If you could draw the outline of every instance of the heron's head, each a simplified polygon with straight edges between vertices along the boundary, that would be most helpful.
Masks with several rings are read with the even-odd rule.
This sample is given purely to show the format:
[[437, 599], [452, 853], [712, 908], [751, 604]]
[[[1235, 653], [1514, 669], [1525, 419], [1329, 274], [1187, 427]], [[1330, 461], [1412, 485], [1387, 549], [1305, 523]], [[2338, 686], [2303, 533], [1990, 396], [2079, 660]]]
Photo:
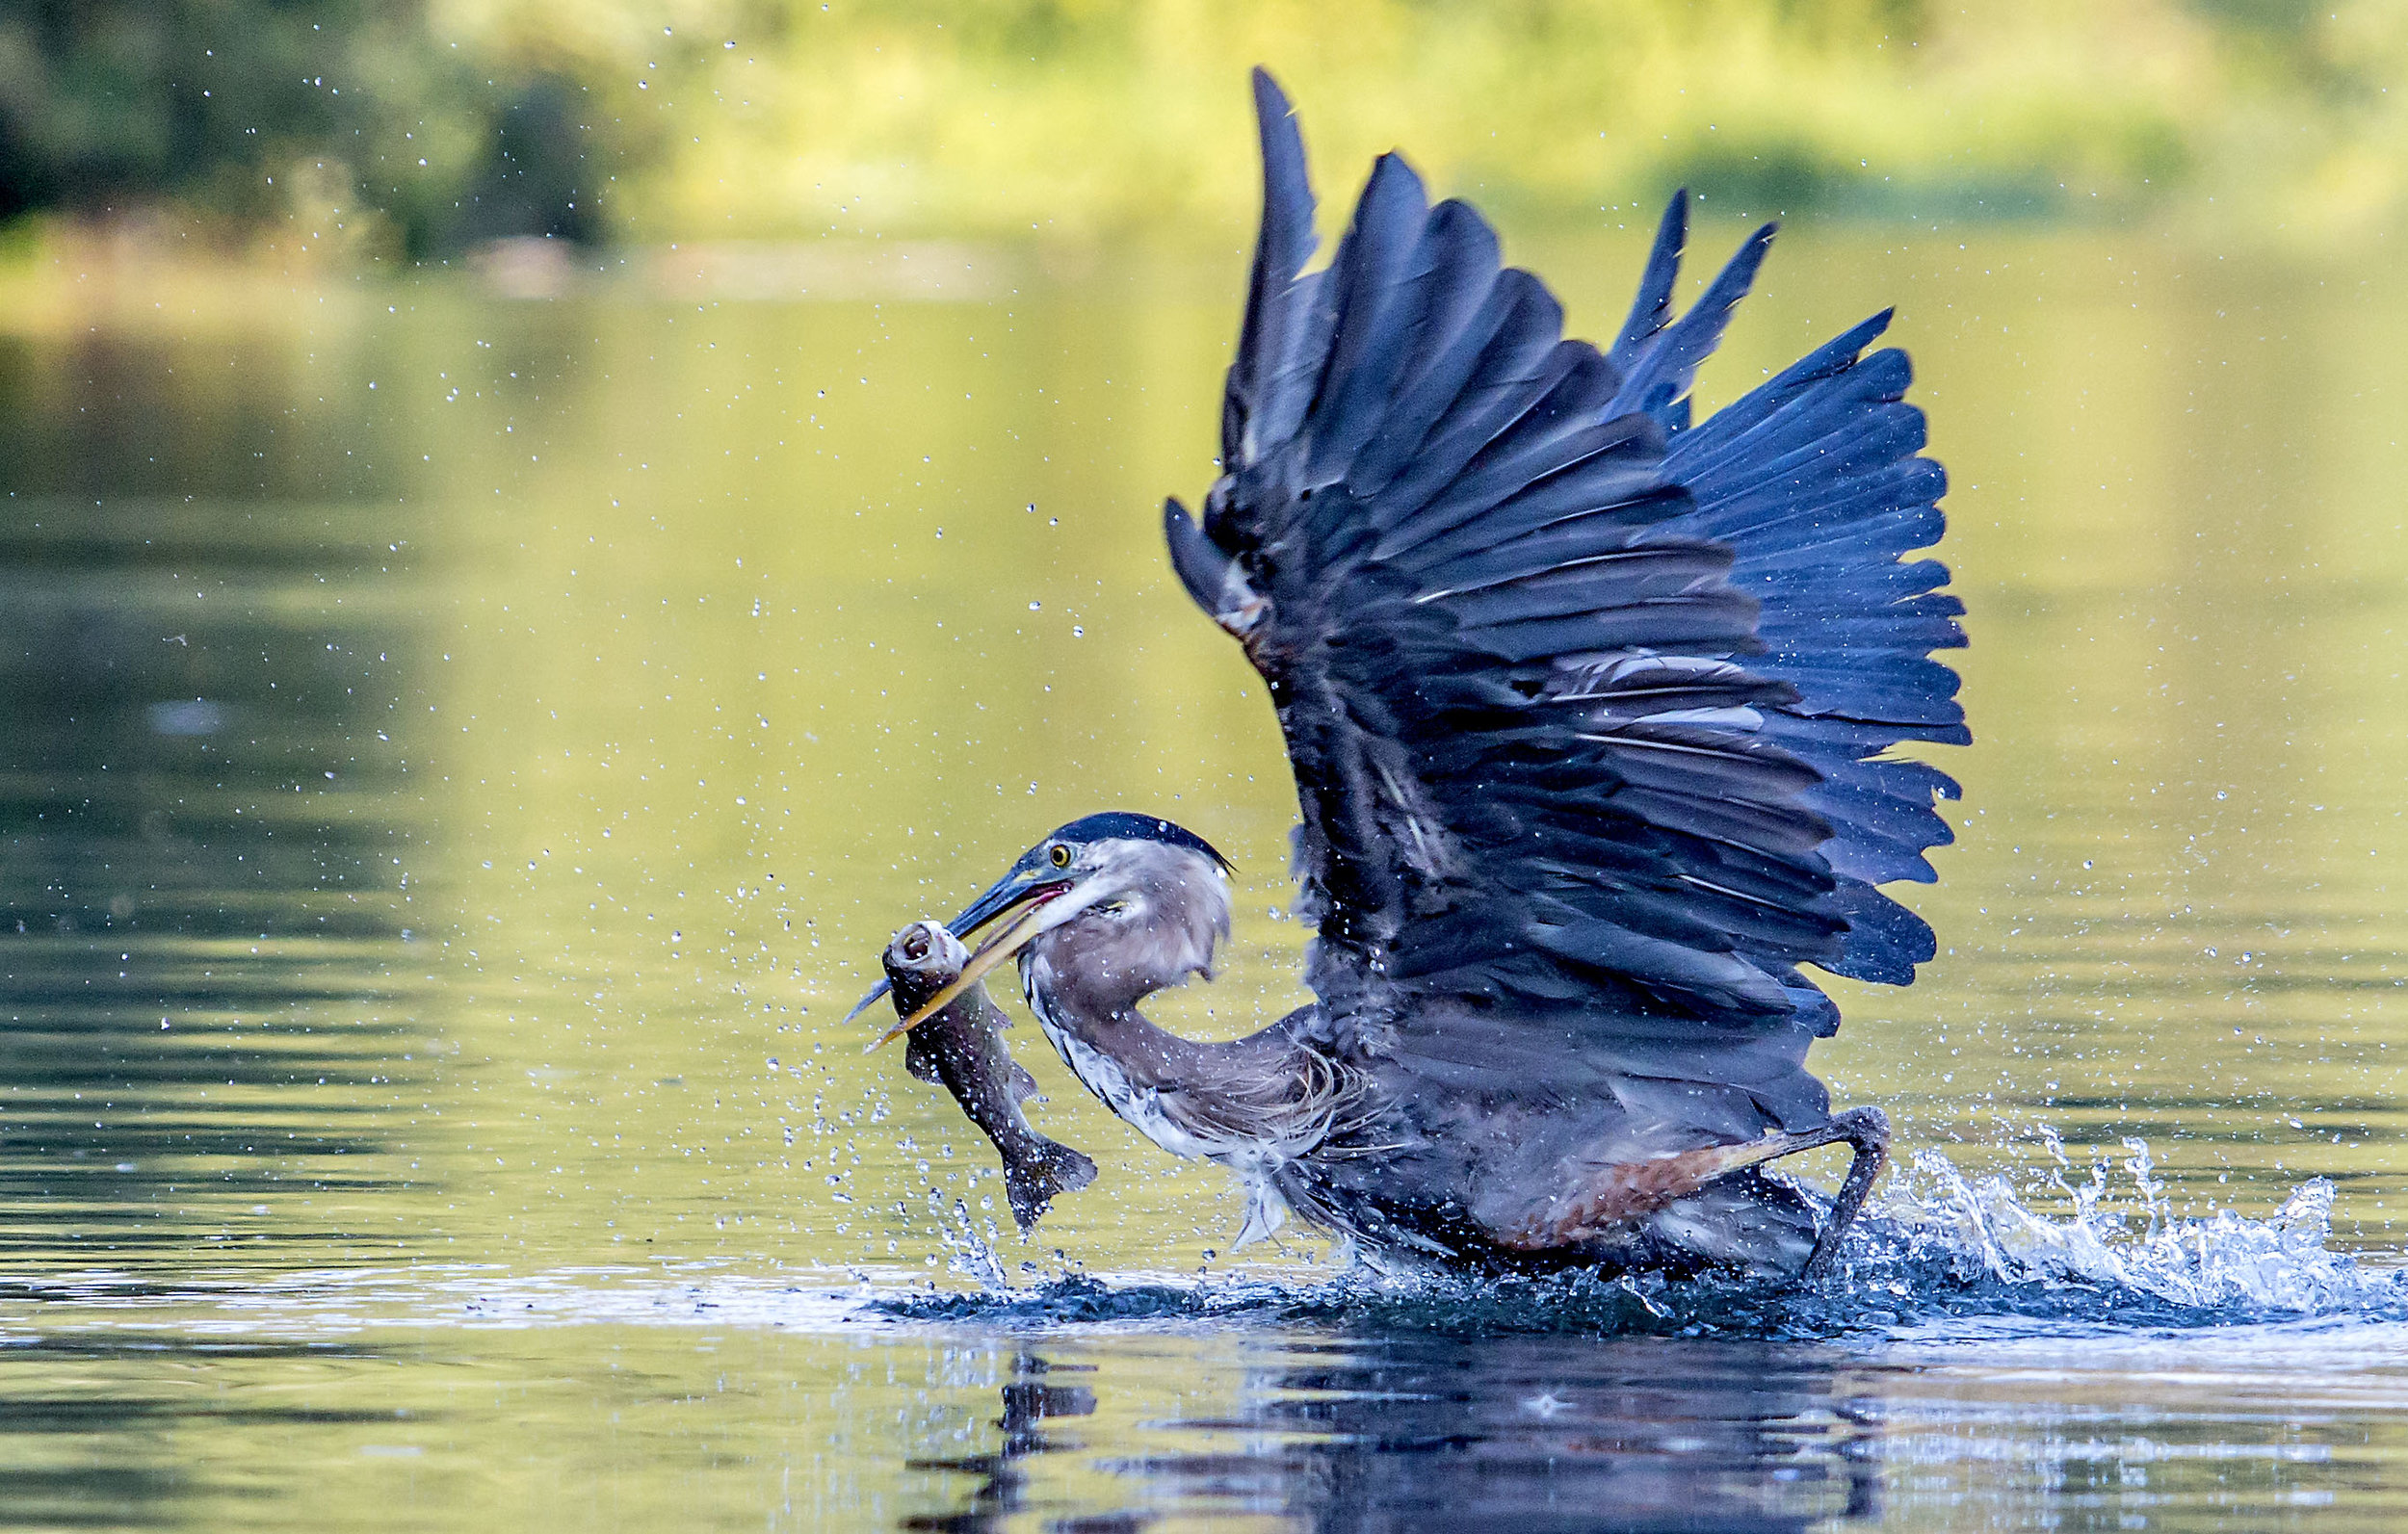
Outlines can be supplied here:
[[[881, 1044], [941, 1009], [964, 989], [1017, 953], [1032, 970], [1077, 986], [1109, 1009], [1209, 970], [1217, 941], [1228, 934], [1230, 922], [1229, 863], [1201, 837], [1158, 817], [1110, 811], [1068, 822], [1036, 844], [948, 926], [962, 938], [997, 922], [1003, 923], [965, 962], [959, 977], [880, 1037]], [[864, 999], [865, 1006], [884, 992], [882, 986]]]

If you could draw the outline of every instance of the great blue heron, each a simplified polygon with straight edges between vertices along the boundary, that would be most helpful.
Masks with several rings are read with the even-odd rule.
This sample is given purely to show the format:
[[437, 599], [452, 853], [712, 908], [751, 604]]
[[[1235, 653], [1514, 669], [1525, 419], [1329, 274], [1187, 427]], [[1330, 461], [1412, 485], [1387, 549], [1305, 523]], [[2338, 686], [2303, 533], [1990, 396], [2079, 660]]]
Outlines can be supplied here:
[[[1208, 968], [1230, 917], [1225, 861], [1200, 837], [1156, 817], [1112, 812], [1069, 822], [1036, 845], [952, 924], [957, 935], [1010, 918], [973, 956], [959, 986], [1016, 954], [1029, 1004], [1075, 1075], [1119, 1115], [1167, 1150], [1230, 1165], [1251, 1190], [1242, 1243], [1296, 1213], [1379, 1260], [1503, 1267], [1823, 1269], [1886, 1158], [1887, 1122], [1874, 1107], [1836, 1113], [1804, 1056], [1840, 1020], [1801, 965], [1902, 985], [1935, 950], [1930, 928], [1875, 886], [1934, 877], [1924, 851], [1951, 838], [1934, 804], [1957, 786], [1931, 766], [1889, 754], [1899, 741], [1966, 742], [1955, 674], [1928, 652], [1964, 643], [1943, 565], [1901, 558], [1939, 540], [1943, 486], [1900, 350], [1867, 352], [1888, 312], [1847, 330], [1714, 415], [1691, 424], [1688, 391], [1771, 242], [1758, 229], [1687, 313], [1672, 314], [1687, 199], [1671, 200], [1627, 323], [1607, 350], [1560, 337], [1560, 307], [1532, 274], [1501, 265], [1494, 231], [1460, 200], [1432, 205], [1401, 158], [1380, 157], [1332, 263], [1309, 273], [1315, 207], [1294, 115], [1272, 80], [1255, 73], [1266, 202], [1223, 415], [1221, 467], [1198, 525], [1175, 499], [1165, 509], [1171, 561], [1188, 591], [1242, 646], [1268, 683], [1297, 780], [1296, 914], [1317, 924], [1304, 977], [1319, 1001], [1243, 1040], [1199, 1044], [1146, 1022], [1139, 1001]], [[1840, 1140], [1855, 1154], [1829, 1209], [1762, 1163]]]

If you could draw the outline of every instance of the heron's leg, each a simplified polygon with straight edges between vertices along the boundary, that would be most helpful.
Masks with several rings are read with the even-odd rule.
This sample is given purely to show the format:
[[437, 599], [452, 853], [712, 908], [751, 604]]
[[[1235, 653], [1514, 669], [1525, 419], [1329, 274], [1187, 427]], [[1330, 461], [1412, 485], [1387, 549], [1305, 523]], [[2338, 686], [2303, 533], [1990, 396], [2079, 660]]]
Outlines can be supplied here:
[[1500, 1235], [1505, 1246], [1536, 1252], [1568, 1245], [1601, 1235], [1666, 1206], [1733, 1172], [1828, 1144], [1845, 1141], [1855, 1149], [1851, 1166], [1801, 1276], [1816, 1277], [1828, 1265], [1839, 1239], [1857, 1214], [1886, 1161], [1890, 1129], [1885, 1115], [1876, 1107], [1847, 1110], [1814, 1131], [1775, 1132], [1748, 1142], [1705, 1148], [1603, 1167], [1581, 1187]]
[[1854, 1152], [1846, 1176], [1800, 1276], [1810, 1281], [1827, 1271], [1842, 1236], [1856, 1218], [1887, 1160], [1891, 1130], [1886, 1115], [1877, 1107], [1867, 1106], [1844, 1112], [1833, 1121]]

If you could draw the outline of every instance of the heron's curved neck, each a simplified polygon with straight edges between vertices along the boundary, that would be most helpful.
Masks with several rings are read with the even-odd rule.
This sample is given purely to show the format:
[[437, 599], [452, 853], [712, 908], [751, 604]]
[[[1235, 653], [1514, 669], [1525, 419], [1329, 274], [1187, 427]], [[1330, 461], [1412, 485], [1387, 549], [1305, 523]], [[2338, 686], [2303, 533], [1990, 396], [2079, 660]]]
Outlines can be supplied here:
[[1031, 965], [1023, 979], [1032, 1007], [1049, 1032], [1064, 1036], [1109, 1059], [1135, 1088], [1192, 1090], [1223, 1074], [1232, 1054], [1262, 1055], [1261, 1035], [1229, 1043], [1207, 1043], [1187, 1038], [1152, 1023], [1131, 1002], [1107, 1000], [1060, 975], [1041, 963]]
[[1176, 1099], [1181, 1117], [1199, 1115], [1230, 1127], [1258, 1125], [1263, 1133], [1283, 1137], [1295, 1128], [1282, 1122], [1311, 1094], [1312, 1063], [1292, 1030], [1280, 1024], [1227, 1043], [1191, 1040], [1157, 1026], [1138, 1011], [1135, 999], [1105, 994], [1075, 974], [1053, 969], [1039, 956], [1024, 968], [1023, 980], [1030, 1002], [1053, 1043], [1086, 1086], [1123, 1117], [1130, 1117], [1137, 1099]]

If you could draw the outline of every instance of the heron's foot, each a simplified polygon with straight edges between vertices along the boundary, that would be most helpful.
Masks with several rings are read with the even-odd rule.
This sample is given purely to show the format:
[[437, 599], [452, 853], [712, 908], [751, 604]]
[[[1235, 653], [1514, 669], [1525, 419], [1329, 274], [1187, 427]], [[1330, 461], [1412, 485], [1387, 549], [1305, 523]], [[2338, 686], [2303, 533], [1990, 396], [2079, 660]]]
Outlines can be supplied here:
[[1812, 1280], [1827, 1270], [1842, 1235], [1853, 1222], [1886, 1162], [1890, 1130], [1886, 1115], [1873, 1106], [1845, 1111], [1815, 1131], [1777, 1132], [1744, 1143], [1711, 1147], [1602, 1167], [1582, 1187], [1501, 1235], [1505, 1245], [1523, 1251], [1540, 1251], [1571, 1245], [1614, 1232], [1734, 1172], [1829, 1144], [1846, 1142], [1855, 1152], [1846, 1177], [1800, 1276]]

